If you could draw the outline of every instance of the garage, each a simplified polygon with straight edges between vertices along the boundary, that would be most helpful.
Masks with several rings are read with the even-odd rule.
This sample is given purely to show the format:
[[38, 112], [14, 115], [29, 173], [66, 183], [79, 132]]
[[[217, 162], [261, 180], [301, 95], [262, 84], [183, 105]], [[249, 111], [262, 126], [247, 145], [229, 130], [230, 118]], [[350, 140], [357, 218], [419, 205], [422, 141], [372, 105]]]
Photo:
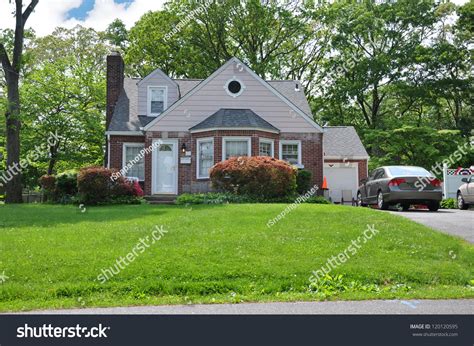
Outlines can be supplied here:
[[343, 197], [346, 202], [356, 198], [358, 186], [358, 167], [357, 163], [351, 163], [348, 162], [344, 163], [324, 163], [324, 176], [326, 177], [329, 196], [333, 202], [339, 203]]

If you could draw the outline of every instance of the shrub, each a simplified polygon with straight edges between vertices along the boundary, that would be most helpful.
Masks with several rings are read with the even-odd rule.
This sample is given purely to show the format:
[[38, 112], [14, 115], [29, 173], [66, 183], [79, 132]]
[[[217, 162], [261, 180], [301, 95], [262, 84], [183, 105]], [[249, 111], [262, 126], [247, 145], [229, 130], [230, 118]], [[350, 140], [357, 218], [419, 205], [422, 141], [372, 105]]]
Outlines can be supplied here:
[[301, 169], [297, 171], [296, 182], [297, 187], [297, 191], [299, 194], [303, 194], [310, 190], [311, 186], [310, 184], [311, 184], [312, 173], [309, 171]]
[[457, 204], [456, 199], [452, 198], [448, 198], [441, 201], [440, 205], [441, 209], [455, 209], [457, 208]]
[[45, 201], [55, 201], [56, 199], [56, 179], [54, 175], [44, 175], [40, 177], [38, 181], [40, 185], [43, 190], [44, 196]]
[[331, 204], [331, 202], [326, 199], [322, 196], [312, 196], [306, 200], [306, 203], [321, 204]]
[[296, 169], [284, 161], [269, 157], [258, 156], [256, 157], [234, 157], [222, 162], [217, 163], [210, 171], [210, 176], [213, 186], [220, 191], [234, 193], [262, 198], [270, 198], [286, 196], [294, 194], [296, 190]]
[[66, 196], [71, 196], [76, 195], [78, 191], [77, 184], [77, 171], [69, 171], [56, 175], [56, 192], [59, 198]]
[[250, 201], [244, 196], [240, 196], [230, 193], [206, 193], [192, 194], [186, 193], [188, 194], [183, 194], [177, 197], [176, 204], [180, 205], [193, 204], [214, 204], [237, 203], [246, 203]]
[[101, 167], [89, 167], [81, 169], [78, 174], [77, 179], [77, 183], [80, 202], [86, 204], [106, 204], [129, 203], [140, 203], [139, 197], [143, 196], [143, 191], [137, 182], [131, 182], [120, 176], [116, 179], [111, 179], [112, 175], [117, 171]]

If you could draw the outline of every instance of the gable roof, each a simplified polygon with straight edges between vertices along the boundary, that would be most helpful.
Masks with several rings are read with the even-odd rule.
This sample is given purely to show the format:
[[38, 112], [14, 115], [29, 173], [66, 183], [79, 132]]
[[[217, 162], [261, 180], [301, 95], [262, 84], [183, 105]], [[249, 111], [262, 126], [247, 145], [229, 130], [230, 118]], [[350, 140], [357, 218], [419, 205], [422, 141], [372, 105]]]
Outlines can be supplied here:
[[338, 159], [369, 159], [369, 156], [362, 143], [354, 127], [352, 126], [329, 126], [324, 128], [325, 132], [323, 136], [323, 144], [324, 156], [327, 160], [331, 158]]
[[155, 70], [142, 79], [140, 79], [137, 83], [137, 85], [139, 85], [150, 79], [154, 76], [158, 74], [159, 75], [163, 78], [168, 80], [173, 84], [177, 85], [176, 81], [172, 79], [165, 73], [161, 70], [162, 69], [157, 68]]
[[279, 133], [279, 129], [278, 129], [249, 109], [219, 109], [219, 110], [201, 122], [189, 129], [191, 132], [195, 132], [214, 129], [231, 129], [235, 128], [244, 129], [256, 129], [270, 132]]
[[270, 91], [278, 97], [284, 102], [298, 114], [304, 118], [310, 124], [321, 132], [323, 132], [323, 130], [309, 115], [305, 113], [298, 107], [287, 98], [279, 92], [267, 82], [264, 80], [246, 65], [242, 63], [239, 59], [234, 57], [229, 59], [225, 64], [215, 71], [207, 78], [196, 86], [185, 95], [169, 107], [162, 113], [149, 123], [145, 126], [143, 128], [144, 131], [150, 129], [154, 124], [167, 115], [177, 107], [185, 101], [197, 91], [204, 87], [204, 86], [222, 71], [228, 67], [231, 63], [239, 64], [245, 68], [247, 72], [255, 78], [259, 82]]

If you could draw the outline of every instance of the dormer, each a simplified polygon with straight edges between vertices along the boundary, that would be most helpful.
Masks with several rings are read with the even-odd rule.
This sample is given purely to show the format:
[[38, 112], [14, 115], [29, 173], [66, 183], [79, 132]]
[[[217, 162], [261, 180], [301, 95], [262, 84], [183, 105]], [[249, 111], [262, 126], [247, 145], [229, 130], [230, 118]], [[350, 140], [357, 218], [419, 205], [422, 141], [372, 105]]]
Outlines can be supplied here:
[[169, 106], [178, 100], [179, 96], [178, 86], [176, 82], [169, 77], [162, 71], [160, 69], [156, 69], [151, 73], [137, 83], [138, 89], [138, 114], [142, 116], [156, 117], [163, 113]]

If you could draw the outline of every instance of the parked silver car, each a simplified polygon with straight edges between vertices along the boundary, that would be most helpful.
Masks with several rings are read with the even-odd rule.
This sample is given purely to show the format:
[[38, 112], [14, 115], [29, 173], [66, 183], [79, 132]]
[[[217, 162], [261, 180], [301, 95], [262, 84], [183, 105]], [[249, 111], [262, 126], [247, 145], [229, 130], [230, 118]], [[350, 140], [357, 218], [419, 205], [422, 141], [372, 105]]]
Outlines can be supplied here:
[[404, 210], [408, 210], [411, 204], [420, 204], [427, 205], [430, 211], [438, 211], [442, 197], [441, 181], [436, 178], [424, 168], [413, 166], [386, 166], [375, 169], [368, 178], [362, 180], [357, 193], [357, 202], [359, 206], [365, 206], [371, 204], [376, 204], [381, 209], [385, 210], [391, 205], [400, 204]]
[[457, 192], [457, 200], [458, 208], [461, 209], [468, 209], [469, 205], [470, 204], [474, 204], [474, 176], [472, 176], [468, 178], [463, 178], [462, 181], [464, 184], [460, 186]]

